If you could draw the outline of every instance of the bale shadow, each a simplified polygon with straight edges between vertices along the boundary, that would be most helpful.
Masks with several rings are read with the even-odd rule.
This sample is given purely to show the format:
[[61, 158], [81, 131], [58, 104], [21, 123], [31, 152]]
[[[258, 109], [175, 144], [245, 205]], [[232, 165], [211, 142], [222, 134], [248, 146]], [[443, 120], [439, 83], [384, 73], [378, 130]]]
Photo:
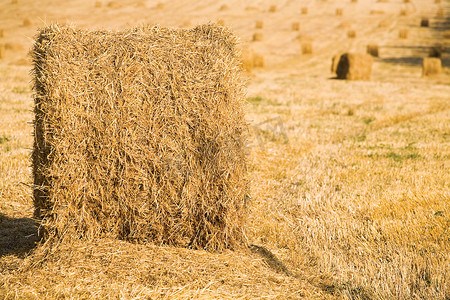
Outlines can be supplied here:
[[29, 218], [11, 218], [0, 213], [0, 258], [7, 255], [15, 255], [19, 257], [23, 257], [33, 249], [35, 248], [38, 241], [38, 223], [36, 220]]

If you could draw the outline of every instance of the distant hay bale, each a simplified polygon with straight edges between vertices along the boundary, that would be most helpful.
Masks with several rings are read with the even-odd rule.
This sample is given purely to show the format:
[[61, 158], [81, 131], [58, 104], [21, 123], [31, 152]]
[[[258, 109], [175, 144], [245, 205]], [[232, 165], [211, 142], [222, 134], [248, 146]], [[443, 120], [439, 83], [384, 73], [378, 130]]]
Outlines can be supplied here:
[[420, 26], [423, 27], [429, 27], [429, 19], [427, 18], [422, 18], [421, 21]]
[[400, 12], [400, 16], [407, 16], [408, 15], [408, 11], [405, 9], [401, 9]]
[[331, 71], [334, 75], [336, 73], [340, 58], [342, 54], [342, 53], [338, 54], [337, 54], [332, 57]]
[[98, 1], [95, 2], [95, 7], [98, 8], [102, 7], [102, 2]]
[[368, 54], [374, 57], [379, 57], [379, 46], [375, 44], [371, 44], [367, 45], [367, 54]]
[[277, 11], [277, 9], [276, 5], [271, 5], [269, 8], [269, 12], [273, 13]]
[[4, 44], [6, 50], [13, 51], [11, 52], [16, 52], [23, 51], [24, 49], [24, 47], [19, 43], [9, 42]]
[[428, 57], [442, 58], [443, 48], [443, 46], [442, 45], [438, 45], [430, 48]]
[[264, 56], [260, 54], [255, 52], [253, 49], [246, 48], [241, 51], [241, 60], [243, 69], [249, 72], [255, 68], [262, 68], [266, 65], [265, 64]]
[[399, 38], [402, 39], [407, 39], [409, 35], [409, 31], [406, 29], [403, 29], [399, 30]]
[[29, 18], [25, 18], [23, 21], [23, 24], [21, 24], [25, 27], [28, 27], [32, 25], [32, 23], [30, 19]]
[[255, 27], [257, 29], [263, 29], [264, 25], [263, 21], [258, 20], [257, 22], [256, 20]]
[[302, 7], [301, 10], [301, 14], [305, 14], [304, 15], [308, 14], [308, 7]]
[[265, 64], [265, 60], [263, 55], [256, 53], [255, 52], [253, 61], [255, 69], [256, 68], [264, 68]]
[[441, 0], [435, 0], [436, 5], [437, 4], [440, 4], [441, 2]]
[[300, 23], [298, 22], [293, 22], [291, 27], [293, 31], [299, 31], [300, 29]]
[[348, 38], [354, 38], [356, 37], [356, 33], [355, 30], [348, 30], [347, 35]]
[[444, 32], [443, 30], [443, 35], [444, 39], [450, 39], [450, 30], [445, 30]]
[[355, 0], [351, 0], [352, 3], [357, 3], [359, 1]]
[[219, 11], [224, 11], [229, 9], [229, 6], [225, 4], [224, 4], [220, 6]]
[[257, 32], [253, 34], [252, 41], [262, 41], [263, 39], [263, 33], [259, 32]]
[[302, 54], [312, 54], [313, 52], [313, 50], [312, 43], [308, 42], [303, 42], [302, 45]]
[[445, 15], [444, 9], [443, 8], [439, 8], [436, 15], [439, 17], [444, 17]]
[[346, 53], [341, 55], [336, 71], [337, 76], [339, 79], [356, 80], [370, 80], [372, 68], [373, 60], [372, 56], [367, 54], [351, 53]]
[[377, 0], [377, 2], [382, 3], [387, 3], [390, 1], [388, 0]]
[[155, 9], [161, 10], [165, 8], [165, 4], [161, 2], [160, 2], [156, 4]]
[[115, 1], [111, 1], [107, 3], [107, 7], [113, 9], [117, 9], [122, 7], [123, 6], [119, 3]]
[[336, 15], [338, 16], [342, 16], [343, 14], [343, 9], [341, 8], [337, 8], [336, 11]]
[[410, 3], [412, 1], [408, 0], [404, 0], [403, 2], [406, 3]]
[[5, 58], [6, 50], [5, 46], [4, 44], [0, 44], [0, 59], [4, 59]]
[[390, 20], [386, 19], [381, 21], [380, 22], [378, 26], [380, 28], [384, 28], [388, 27], [392, 24]]
[[441, 73], [442, 73], [442, 68], [441, 59], [439, 58], [432, 57], [428, 57], [423, 59], [422, 70], [422, 76], [426, 76], [437, 75]]
[[211, 25], [201, 25], [189, 30], [154, 27], [141, 27], [120, 32], [99, 31], [93, 32], [53, 25], [43, 30], [37, 38], [33, 49], [35, 108], [33, 163], [35, 216], [41, 218], [41, 231], [44, 240], [64, 242], [73, 239], [95, 240], [102, 237], [116, 238], [139, 243], [165, 244], [196, 249], [218, 250], [239, 247], [245, 243], [244, 225], [248, 195], [248, 184], [245, 178], [246, 168], [245, 139], [247, 127], [244, 115], [244, 93], [239, 64], [239, 53], [236, 47], [237, 39], [228, 29]]
[[4, 36], [4, 29], [0, 29], [0, 38], [3, 38]]
[[11, 0], [11, 4], [17, 4], [18, 2], [18, 0]]
[[386, 13], [382, 10], [371, 10], [370, 13], [372, 15], [381, 15]]

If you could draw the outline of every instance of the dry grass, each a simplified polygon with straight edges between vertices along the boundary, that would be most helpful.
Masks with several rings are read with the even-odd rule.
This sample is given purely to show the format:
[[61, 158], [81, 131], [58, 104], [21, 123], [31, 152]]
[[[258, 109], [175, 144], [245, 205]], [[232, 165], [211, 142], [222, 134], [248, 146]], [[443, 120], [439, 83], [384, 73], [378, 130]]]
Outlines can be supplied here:
[[[239, 76], [235, 37], [225, 28], [207, 25], [187, 30], [173, 30], [157, 27], [132, 29], [121, 33], [103, 32], [86, 32], [71, 28], [54, 26], [44, 29], [37, 39], [33, 52], [34, 70], [35, 110], [33, 160], [34, 194], [35, 215], [41, 219], [41, 230], [45, 239], [58, 243], [75, 238], [94, 240], [102, 236], [136, 242], [150, 242], [198, 249], [219, 250], [237, 247], [245, 243], [243, 228], [246, 213], [247, 185], [245, 178], [246, 162], [244, 150], [246, 128], [243, 117], [241, 80]], [[100, 55], [103, 59], [92, 66], [92, 61]], [[179, 78], [172, 78], [173, 74], [184, 74]], [[80, 95], [88, 89], [89, 94]]]
[[432, 57], [428, 57], [423, 59], [422, 68], [422, 76], [427, 76], [438, 75], [442, 73], [442, 63], [440, 58]]
[[356, 80], [370, 80], [371, 76], [373, 60], [372, 56], [366, 54], [352, 53], [346, 53], [341, 55], [337, 66], [336, 73], [339, 79]]
[[[152, 9], [159, 0], [147, 1], [146, 9], [140, 9], [134, 1], [123, 1], [120, 9], [104, 9], [93, 10], [95, 1], [76, 1], [70, 5], [64, 1], [41, 0], [38, 4], [23, 0], [15, 7], [7, 0], [0, 6], [0, 28], [5, 28], [5, 37], [0, 42], [20, 44], [23, 49], [17, 52], [8, 50], [0, 65], [0, 299], [406, 299], [450, 299], [450, 238], [449, 135], [450, 129], [448, 53], [443, 53], [441, 75], [421, 78], [422, 69], [416, 58], [426, 56], [428, 48], [439, 43], [448, 48], [448, 39], [444, 39], [444, 18], [431, 19], [440, 7], [429, 0], [414, 0], [414, 5], [405, 5], [397, 0], [382, 4], [367, 0], [352, 4], [350, 0], [269, 2], [166, 2], [166, 12]], [[22, 62], [31, 44], [28, 38], [36, 34], [35, 26], [21, 27], [21, 20], [27, 16], [37, 25], [43, 20], [50, 24], [57, 17], [87, 28], [101, 28], [119, 30], [150, 21], [172, 27], [189, 19], [192, 24], [227, 17], [245, 47], [252, 47], [266, 59], [266, 66], [244, 75], [247, 88], [246, 120], [250, 125], [248, 175], [250, 183], [249, 219], [246, 228], [250, 249], [218, 253], [150, 244], [143, 245], [103, 238], [92, 242], [81, 240], [50, 250], [36, 244], [38, 222], [33, 219], [32, 186], [30, 166], [30, 150], [32, 146], [32, 91], [30, 87], [30, 63]], [[364, 52], [369, 41], [385, 46], [374, 64], [371, 81], [346, 81], [329, 79], [329, 59], [333, 54], [352, 49]], [[264, 20], [266, 40], [262, 43], [250, 43], [256, 20]], [[314, 41], [314, 55], [301, 55], [299, 48], [309, 35]], [[429, 16], [433, 26], [423, 30], [418, 29], [421, 16]], [[399, 40], [396, 33], [402, 28], [412, 30], [409, 40]], [[315, 15], [299, 19], [301, 6], [308, 6]], [[345, 33], [350, 27], [358, 32], [358, 39], [346, 40]], [[302, 32], [291, 32], [290, 24], [301, 20]], [[279, 4], [279, 13], [266, 14], [270, 4]], [[344, 17], [333, 16], [335, 7], [344, 8]], [[383, 9], [386, 14], [369, 16], [370, 9]], [[217, 9], [224, 3], [230, 6], [225, 15]], [[397, 16], [401, 8], [408, 9], [409, 16]], [[348, 23], [346, 29], [337, 28], [340, 23]], [[449, 2], [442, 1], [442, 7], [446, 11]], [[102, 63], [101, 54], [92, 63]], [[180, 72], [172, 74], [176, 79], [184, 74]], [[385, 21], [386, 27], [378, 28], [378, 24]], [[292, 39], [301, 33], [301, 41]]]

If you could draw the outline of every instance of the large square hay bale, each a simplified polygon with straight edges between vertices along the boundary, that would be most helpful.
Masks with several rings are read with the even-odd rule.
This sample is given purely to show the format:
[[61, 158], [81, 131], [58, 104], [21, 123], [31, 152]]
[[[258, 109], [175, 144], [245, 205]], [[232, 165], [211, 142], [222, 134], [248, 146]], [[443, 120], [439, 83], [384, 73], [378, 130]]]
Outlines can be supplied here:
[[374, 57], [379, 57], [379, 46], [376, 44], [369, 44], [368, 46], [367, 44], [366, 50], [367, 54], [369, 54], [373, 56]]
[[246, 175], [245, 137], [247, 128], [243, 109], [244, 97], [235, 36], [226, 29], [212, 25], [203, 25], [189, 30], [179, 30], [156, 27], [143, 27], [120, 32], [88, 32], [68, 27], [51, 26], [40, 32], [33, 50], [35, 103], [34, 146], [33, 154], [34, 202], [37, 217], [42, 218], [41, 227], [44, 238], [55, 238], [59, 241], [71, 238], [95, 239], [99, 237], [109, 237], [137, 242], [146, 242], [212, 250], [236, 247], [245, 241], [243, 232], [248, 194]]
[[442, 73], [442, 66], [441, 59], [439, 58], [432, 57], [428, 57], [423, 59], [422, 70], [422, 76], [426, 76], [437, 75]]
[[336, 73], [339, 79], [356, 80], [370, 80], [372, 68], [373, 60], [372, 56], [367, 54], [353, 53], [346, 53], [341, 55], [336, 71]]

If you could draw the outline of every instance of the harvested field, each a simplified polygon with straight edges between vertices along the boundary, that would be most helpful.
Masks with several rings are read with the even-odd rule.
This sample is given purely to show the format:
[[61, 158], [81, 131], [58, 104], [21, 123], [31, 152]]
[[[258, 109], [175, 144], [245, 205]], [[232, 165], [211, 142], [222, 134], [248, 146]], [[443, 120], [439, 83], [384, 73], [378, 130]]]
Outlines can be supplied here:
[[[0, 42], [5, 51], [0, 61], [0, 270], [0, 299], [439, 299], [450, 299], [450, 206], [450, 153], [449, 126], [450, 65], [449, 2], [422, 0], [400, 1], [349, 0], [264, 2], [212, 1], [71, 0], [57, 1], [6, 0], [0, 3], [0, 29], [5, 30]], [[208, 182], [209, 174], [226, 181], [233, 173], [224, 166], [202, 176], [189, 157], [195, 157], [210, 169], [220, 160], [227, 164], [234, 158], [233, 151], [221, 151], [231, 159], [213, 155], [217, 141], [224, 141], [233, 127], [225, 124], [227, 119], [215, 113], [239, 114], [232, 104], [210, 100], [233, 98], [221, 79], [236, 73], [245, 68], [238, 80], [245, 94], [242, 113], [248, 131], [244, 136], [248, 186], [246, 222], [242, 226], [246, 242], [230, 248], [189, 247], [189, 243], [160, 242], [156, 239], [134, 239], [130, 234], [143, 232], [147, 218], [135, 218], [143, 211], [171, 209], [160, 221], [175, 235], [188, 227], [186, 222], [176, 223], [193, 206], [167, 205], [165, 193], [175, 186], [172, 199], [182, 199], [195, 193], [205, 196], [209, 188], [228, 194], [236, 185], [231, 183], [220, 186], [216, 179]], [[67, 138], [51, 146], [69, 150], [61, 155], [60, 174], [78, 167], [65, 181], [60, 177], [48, 177], [66, 188], [54, 188], [56, 201], [68, 190], [74, 190], [71, 204], [48, 212], [60, 221], [71, 212], [57, 242], [39, 241], [39, 235], [52, 220], [34, 218], [32, 162], [34, 106], [32, 63], [29, 53], [41, 29], [62, 22], [82, 33], [103, 32], [94, 43], [66, 45], [64, 51], [46, 47], [45, 57], [66, 57], [66, 62], [51, 70], [52, 98], [63, 101], [47, 101], [56, 123], [71, 130], [59, 132]], [[164, 37], [168, 31], [189, 34], [200, 24], [212, 24], [220, 19], [238, 40], [236, 53], [221, 46], [205, 53], [212, 41], [203, 37], [192, 43], [177, 35], [167, 39], [168, 47], [152, 46], [131, 28], [161, 28], [156, 35]], [[379, 45], [379, 57], [373, 59], [370, 80], [338, 80], [330, 71], [330, 58], [339, 53], [365, 53], [369, 44]], [[213, 220], [214, 211], [234, 205], [206, 201], [196, 210], [204, 220]], [[441, 74], [423, 76], [423, 58], [440, 55]], [[72, 229], [88, 218], [96, 225], [87, 231], [99, 233], [93, 238], [77, 236]], [[161, 173], [186, 180], [149, 180], [151, 162]], [[68, 114], [57, 114], [65, 105], [70, 99], [74, 105]], [[313, 44], [313, 54], [303, 54], [303, 44]], [[261, 41], [252, 42], [255, 31], [265, 35]], [[50, 139], [54, 128], [46, 126], [42, 131]], [[95, 174], [103, 176], [94, 189], [92, 179]], [[116, 228], [125, 235], [115, 235], [104, 228]], [[200, 152], [192, 140], [209, 147]], [[408, 30], [407, 39], [399, 38], [399, 30]], [[346, 37], [349, 29], [358, 33], [354, 39]], [[292, 31], [293, 22], [301, 23], [300, 31]], [[211, 129], [202, 135], [197, 126]], [[158, 205], [148, 206], [150, 199], [157, 199]], [[430, 26], [419, 26], [426, 17]], [[340, 54], [331, 67], [335, 72]], [[302, 7], [308, 7], [308, 14], [302, 15]], [[230, 53], [218, 59], [217, 52]], [[113, 32], [120, 41], [111, 42]], [[82, 199], [102, 199], [86, 203]], [[196, 118], [210, 114], [214, 118]], [[255, 29], [258, 20], [264, 25]], [[112, 206], [120, 200], [123, 206]]]

